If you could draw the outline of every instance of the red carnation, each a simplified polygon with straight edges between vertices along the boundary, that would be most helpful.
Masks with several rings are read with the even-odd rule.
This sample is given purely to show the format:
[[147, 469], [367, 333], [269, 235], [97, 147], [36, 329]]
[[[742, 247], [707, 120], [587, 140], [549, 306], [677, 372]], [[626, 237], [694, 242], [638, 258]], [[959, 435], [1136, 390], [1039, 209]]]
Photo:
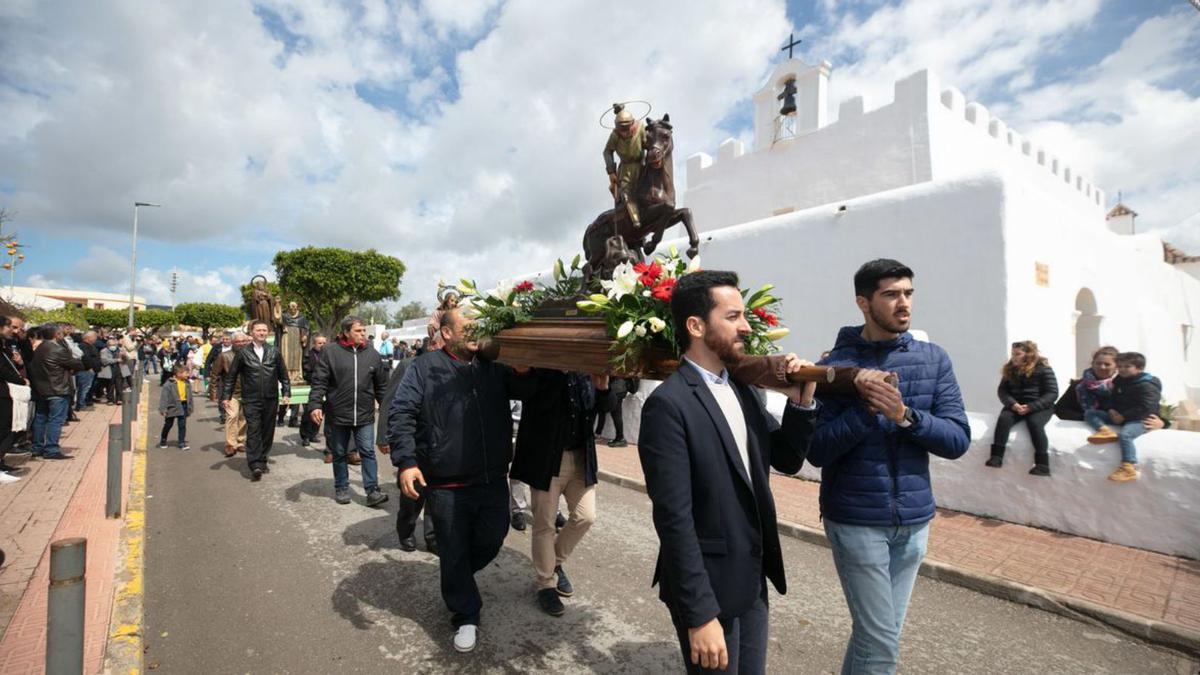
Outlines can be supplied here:
[[757, 316], [770, 327], [774, 327], [778, 325], [778, 318], [774, 315], [768, 312], [763, 307], [753, 309], [753, 313]]
[[519, 283], [515, 285], [514, 290], [518, 293], [522, 293], [529, 292], [534, 290], [534, 284], [530, 281], [526, 280]]
[[670, 302], [674, 287], [676, 283], [676, 278], [664, 278], [651, 290], [653, 297], [664, 302]]
[[643, 262], [635, 264], [634, 269], [635, 273], [639, 274], [639, 282], [646, 287], [654, 287], [662, 273], [662, 268], [656, 261], [649, 264]]

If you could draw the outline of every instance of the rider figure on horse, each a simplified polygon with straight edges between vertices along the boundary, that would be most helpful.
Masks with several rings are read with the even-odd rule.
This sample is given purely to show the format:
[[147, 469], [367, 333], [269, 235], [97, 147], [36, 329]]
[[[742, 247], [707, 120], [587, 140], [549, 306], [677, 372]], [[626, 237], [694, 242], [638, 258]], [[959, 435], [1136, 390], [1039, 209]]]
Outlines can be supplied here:
[[[644, 154], [645, 128], [622, 103], [616, 103], [612, 105], [615, 118], [615, 125], [603, 150], [603, 154], [610, 184], [609, 188], [614, 198], [616, 208], [625, 208], [635, 228], [641, 228], [640, 217], [634, 192], [642, 173], [644, 161]], [[621, 162], [618, 167], [613, 157], [614, 152]]]

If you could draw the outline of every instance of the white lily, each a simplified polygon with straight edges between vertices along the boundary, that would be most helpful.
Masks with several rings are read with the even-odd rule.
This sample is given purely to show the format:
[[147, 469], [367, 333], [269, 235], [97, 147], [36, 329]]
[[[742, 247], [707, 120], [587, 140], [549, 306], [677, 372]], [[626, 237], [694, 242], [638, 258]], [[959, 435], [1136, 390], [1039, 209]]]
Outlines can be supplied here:
[[790, 334], [790, 330], [786, 328], [776, 328], [766, 332], [765, 335], [770, 341], [777, 341]]
[[629, 335], [629, 333], [633, 331], [634, 327], [634, 324], [632, 320], [626, 320], [618, 329], [617, 334], [617, 338], [621, 339]]
[[611, 281], [602, 279], [601, 284], [610, 299], [616, 300], [635, 291], [638, 281], [638, 274], [633, 270], [633, 266], [626, 261], [614, 268]]
[[698, 255], [690, 260], [687, 266], [687, 273], [692, 273], [700, 270], [701, 260], [699, 255]]
[[488, 291], [488, 295], [507, 303], [515, 288], [515, 284], [510, 278], [499, 282], [497, 286], [492, 290]]
[[665, 329], [666, 325], [665, 321], [657, 317], [650, 317], [647, 321], [652, 332], [658, 333]]
[[644, 338], [647, 334], [647, 329], [644, 324], [638, 323], [634, 329], [634, 333], [640, 338]]

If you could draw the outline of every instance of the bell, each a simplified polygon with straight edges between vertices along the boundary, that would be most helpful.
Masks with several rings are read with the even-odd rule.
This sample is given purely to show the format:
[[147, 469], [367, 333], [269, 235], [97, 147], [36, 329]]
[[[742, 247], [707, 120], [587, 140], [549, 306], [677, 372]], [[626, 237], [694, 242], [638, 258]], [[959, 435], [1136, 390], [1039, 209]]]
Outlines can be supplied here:
[[796, 98], [797, 91], [794, 79], [789, 79], [784, 83], [782, 92], [777, 97], [782, 103], [779, 113], [782, 116], [790, 115], [795, 113], [797, 109]]

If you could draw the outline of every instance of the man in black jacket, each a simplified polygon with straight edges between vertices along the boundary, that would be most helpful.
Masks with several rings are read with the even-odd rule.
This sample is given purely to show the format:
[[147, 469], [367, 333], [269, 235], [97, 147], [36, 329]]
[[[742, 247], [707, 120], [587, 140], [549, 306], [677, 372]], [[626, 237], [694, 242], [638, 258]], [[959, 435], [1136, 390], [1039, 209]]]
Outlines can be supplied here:
[[512, 368], [477, 357], [478, 345], [469, 335], [470, 326], [457, 308], [444, 312], [438, 325], [446, 347], [420, 356], [409, 366], [389, 407], [389, 449], [404, 494], [415, 501], [423, 490], [438, 533], [442, 595], [457, 630], [454, 640], [454, 649], [464, 652], [474, 650], [482, 602], [473, 574], [495, 559], [509, 527], [507, 474], [512, 455], [512, 422], [508, 400], [521, 397], [535, 382], [517, 375]]
[[35, 415], [32, 431], [32, 454], [47, 459], [71, 459], [72, 457], [63, 453], [60, 444], [61, 430], [68, 413], [73, 382], [73, 373], [84, 368], [82, 361], [73, 357], [70, 349], [63, 341], [63, 330], [60, 324], [48, 324], [42, 327], [41, 342], [34, 353], [28, 372], [35, 402]]
[[84, 368], [75, 374], [76, 394], [77, 398], [76, 405], [77, 410], [94, 408], [91, 395], [96, 375], [102, 367], [99, 351], [95, 344], [97, 339], [97, 332], [89, 330], [83, 334], [79, 344], [82, 354], [81, 360]]
[[[310, 347], [304, 353], [302, 361], [302, 374], [305, 381], [311, 383], [315, 373], [316, 363], [328, 340], [323, 334], [315, 333], [311, 336]], [[302, 447], [309, 447], [311, 443], [317, 442], [320, 431], [322, 426], [314, 421], [311, 414], [313, 408], [311, 402], [306, 407], [306, 411], [310, 413], [303, 416], [300, 425], [299, 433]], [[326, 448], [325, 455], [325, 463], [332, 463], [332, 456]], [[380, 419], [386, 419], [386, 414], [382, 414]], [[383, 434], [378, 437], [383, 438], [387, 434]]]
[[290, 398], [290, 380], [281, 355], [274, 346], [265, 343], [271, 327], [264, 321], [255, 320], [250, 325], [252, 343], [236, 353], [224, 379], [221, 398], [223, 406], [228, 407], [227, 403], [233, 395], [234, 384], [240, 377], [241, 409], [246, 421], [246, 452], [251, 481], [260, 481], [263, 474], [269, 472], [268, 455], [273, 444], [275, 415], [282, 395], [282, 404], [286, 407]]
[[328, 413], [327, 427], [334, 475], [335, 501], [340, 504], [350, 504], [347, 455], [349, 443], [352, 436], [361, 459], [361, 473], [368, 506], [377, 506], [386, 502], [389, 497], [379, 489], [375, 451], [375, 420], [376, 404], [382, 402], [386, 383], [380, 355], [369, 343], [365, 326], [359, 317], [349, 316], [341, 320], [341, 332], [335, 344], [322, 350], [316, 362], [311, 382], [310, 405], [314, 408], [309, 415], [318, 426]]
[[[592, 375], [537, 369], [531, 377], [537, 382], [537, 392], [524, 400], [511, 474], [512, 478], [528, 484], [532, 490], [533, 531], [531, 556], [535, 572], [536, 600], [541, 609], [552, 616], [561, 616], [566, 610], [560, 598], [573, 596], [573, 587], [562, 566], [596, 519], [595, 491], [598, 464], [592, 427], [596, 414], [611, 409], [613, 402], [607, 375]], [[560, 496], [565, 496], [570, 516], [560, 532], [555, 526]]]
[[[781, 594], [787, 591], [769, 475], [770, 467], [791, 475], [801, 470], [815, 423], [814, 383], [790, 386], [781, 428], [748, 386], [730, 380], [726, 368], [744, 355], [744, 338], [750, 331], [735, 273], [703, 270], [679, 278], [670, 301], [676, 335], [685, 354], [677, 371], [652, 393], [643, 407], [638, 446], [660, 547], [654, 579], [675, 626], [687, 670], [728, 667], [731, 672], [765, 673], [768, 628], [766, 579], [770, 579]], [[788, 354], [788, 372], [794, 372], [806, 363]]]

